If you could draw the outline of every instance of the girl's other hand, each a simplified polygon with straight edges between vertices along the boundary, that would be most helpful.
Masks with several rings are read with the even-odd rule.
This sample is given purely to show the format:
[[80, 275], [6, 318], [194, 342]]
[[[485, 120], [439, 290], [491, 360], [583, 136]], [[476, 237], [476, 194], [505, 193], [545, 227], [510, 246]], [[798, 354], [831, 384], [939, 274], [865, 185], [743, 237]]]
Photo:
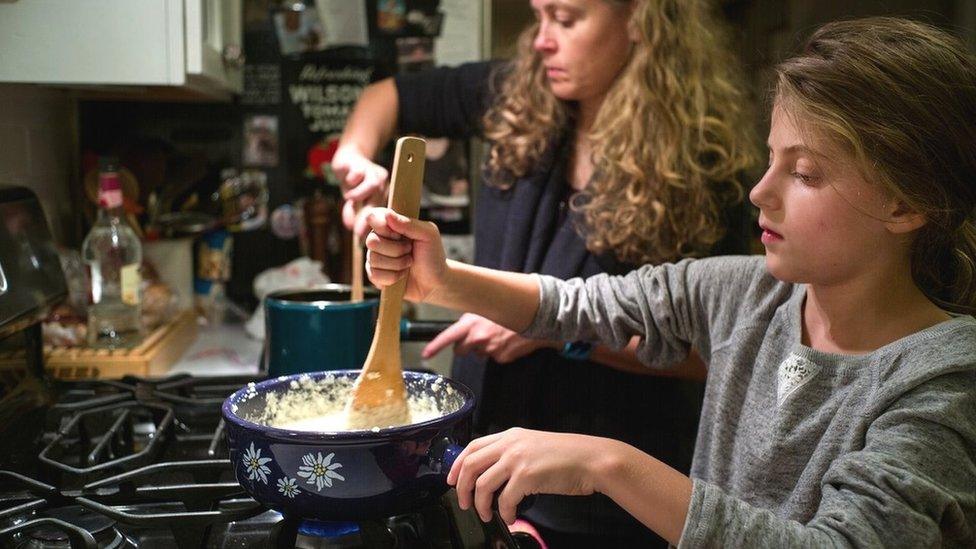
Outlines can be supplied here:
[[514, 428], [474, 440], [463, 450], [454, 463], [446, 481], [456, 487], [460, 508], [467, 509], [473, 505], [483, 521], [488, 522], [491, 518], [493, 500], [497, 491], [498, 512], [508, 525], [516, 520], [516, 507], [524, 497], [535, 494], [589, 495], [598, 491], [597, 479], [608, 463], [613, 463], [616, 449], [624, 444], [608, 439], [576, 434], [544, 432]]
[[439, 231], [433, 223], [412, 219], [385, 208], [376, 207], [370, 210], [365, 218], [372, 231], [365, 240], [367, 251], [366, 271], [371, 282], [382, 289], [407, 276], [405, 299], [417, 302], [424, 301], [432, 292], [443, 286], [447, 275], [447, 263]]
[[[336, 151], [331, 164], [332, 170], [340, 182], [344, 198], [342, 216], [344, 225], [362, 237], [370, 230], [364, 214], [372, 207], [384, 204], [389, 178], [388, 170], [375, 163], [352, 146], [343, 146]], [[358, 206], [362, 209], [363, 215], [357, 215]]]
[[449, 345], [453, 344], [455, 354], [475, 353], [479, 355], [486, 356], [501, 364], [509, 363], [539, 349], [547, 347], [555, 348], [555, 343], [543, 340], [528, 339], [485, 318], [471, 313], [466, 313], [459, 320], [442, 332], [422, 349], [422, 358], [429, 359]]

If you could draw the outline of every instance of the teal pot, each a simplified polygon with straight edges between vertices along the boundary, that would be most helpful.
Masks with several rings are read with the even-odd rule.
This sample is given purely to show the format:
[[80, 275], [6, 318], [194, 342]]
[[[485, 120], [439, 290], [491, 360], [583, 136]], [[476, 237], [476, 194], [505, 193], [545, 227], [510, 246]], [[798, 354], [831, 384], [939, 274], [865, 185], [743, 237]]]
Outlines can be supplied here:
[[[309, 289], [283, 290], [269, 294], [264, 300], [266, 329], [265, 366], [270, 377], [321, 371], [356, 369], [361, 368], [371, 344], [378, 312], [379, 292], [374, 289], [366, 289], [364, 301], [351, 302], [349, 285], [329, 284]], [[401, 324], [401, 341], [423, 341], [431, 339], [452, 323], [448, 322], [424, 322], [403, 320]]]

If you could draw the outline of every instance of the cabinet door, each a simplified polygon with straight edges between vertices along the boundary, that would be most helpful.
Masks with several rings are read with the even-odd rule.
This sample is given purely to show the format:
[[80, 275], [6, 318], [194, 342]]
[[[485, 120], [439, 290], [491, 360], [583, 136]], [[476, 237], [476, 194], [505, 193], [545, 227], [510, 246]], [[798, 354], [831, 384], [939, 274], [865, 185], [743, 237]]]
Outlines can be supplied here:
[[243, 82], [242, 72], [243, 64], [242, 11], [241, 0], [184, 0], [186, 19], [186, 70], [192, 80], [201, 80], [202, 84], [212, 86], [236, 93], [241, 93]]
[[183, 34], [183, 6], [180, 0], [5, 0], [0, 3], [0, 82], [96, 84], [182, 85], [185, 81]]

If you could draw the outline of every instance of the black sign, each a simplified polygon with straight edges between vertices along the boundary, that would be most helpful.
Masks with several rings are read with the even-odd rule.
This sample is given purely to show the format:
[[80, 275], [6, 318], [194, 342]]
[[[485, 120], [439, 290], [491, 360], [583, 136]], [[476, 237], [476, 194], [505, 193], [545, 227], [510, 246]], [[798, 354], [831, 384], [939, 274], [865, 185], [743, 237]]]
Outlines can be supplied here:
[[352, 109], [365, 87], [374, 79], [374, 66], [370, 61], [329, 58], [325, 56], [306, 56], [298, 59], [282, 59], [283, 72], [282, 92], [287, 117], [289, 166], [304, 167], [303, 174], [308, 177], [322, 178], [321, 164], [330, 162], [339, 136]]

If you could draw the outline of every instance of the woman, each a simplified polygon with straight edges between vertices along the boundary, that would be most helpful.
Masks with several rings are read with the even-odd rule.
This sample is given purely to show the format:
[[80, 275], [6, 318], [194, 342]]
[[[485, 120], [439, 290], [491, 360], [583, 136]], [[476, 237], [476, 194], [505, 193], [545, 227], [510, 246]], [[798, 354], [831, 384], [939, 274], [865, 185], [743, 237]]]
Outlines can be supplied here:
[[[480, 63], [401, 76], [373, 84], [364, 92], [345, 129], [332, 167], [349, 188], [345, 220], [364, 234], [365, 216], [353, 221], [353, 201], [380, 201], [388, 173], [370, 160], [396, 131], [459, 138], [482, 135], [491, 146], [476, 204], [476, 264], [510, 271], [543, 273], [563, 278], [625, 272], [637, 265], [695, 256], [745, 251], [746, 216], [732, 207], [743, 195], [737, 176], [752, 164], [753, 151], [744, 132], [743, 97], [734, 84], [735, 68], [705, 0], [532, 0], [537, 22], [523, 33], [515, 61], [505, 64]], [[514, 426], [586, 433], [625, 440], [683, 471], [689, 468], [702, 389], [697, 382], [648, 376], [634, 358], [635, 341], [624, 352], [577, 342], [529, 340], [479, 316], [465, 315], [424, 350], [425, 357], [452, 343], [458, 355], [452, 375], [472, 387], [479, 396], [476, 430], [490, 433]], [[603, 496], [583, 498], [540, 496], [525, 516], [553, 546], [590, 543], [628, 546], [655, 540], [647, 530]], [[700, 377], [701, 361], [691, 359], [673, 376]]]

